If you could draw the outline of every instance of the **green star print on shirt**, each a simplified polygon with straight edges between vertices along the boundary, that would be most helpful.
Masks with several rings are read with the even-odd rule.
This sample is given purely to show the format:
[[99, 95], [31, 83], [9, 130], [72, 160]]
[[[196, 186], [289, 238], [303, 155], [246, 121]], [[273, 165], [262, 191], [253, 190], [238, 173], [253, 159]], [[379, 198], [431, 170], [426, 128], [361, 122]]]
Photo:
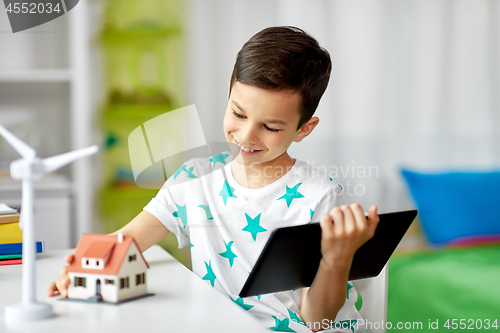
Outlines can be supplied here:
[[244, 231], [250, 232], [255, 242], [257, 235], [257, 233], [266, 231], [268, 230], [260, 226], [260, 217], [262, 213], [261, 213], [254, 218], [252, 218], [247, 214], [245, 212], [245, 216], [248, 224], [245, 228], [241, 229]]
[[176, 217], [180, 218], [183, 224], [183, 227], [186, 228], [187, 223], [187, 219], [186, 204], [183, 206], [179, 206], [176, 202], [175, 204], [177, 208], [177, 212], [176, 210], [172, 215], [175, 217]]
[[189, 172], [186, 169], [186, 165], [182, 165], [179, 169], [174, 172], [174, 179], [176, 179], [179, 174], [184, 171], [187, 172]]
[[287, 186], [286, 187], [286, 194], [276, 200], [285, 199], [288, 207], [289, 207], [293, 199], [303, 198], [304, 196], [300, 193], [298, 192], [298, 188], [302, 183], [302, 182], [295, 185], [295, 186], [291, 188]]
[[349, 299], [349, 290], [354, 287], [348, 283], [347, 286], [347, 293], [346, 298]]
[[223, 186], [223, 187], [219, 194], [223, 199], [224, 203], [224, 205], [226, 205], [228, 197], [230, 197], [237, 198], [237, 197], [234, 193], [235, 189], [228, 184], [226, 180], [225, 179]]
[[239, 305], [244, 309], [247, 311], [254, 307], [253, 305], [244, 304], [244, 300], [242, 298], [238, 297], [235, 302], [234, 300], [232, 301]]
[[291, 319], [292, 320], [304, 326], [306, 326], [304, 322], [297, 316], [297, 314], [288, 309], [287, 308], [290, 317]]
[[218, 254], [221, 255], [221, 256], [228, 259], [230, 264], [230, 266], [231, 268], [234, 262], [234, 258], [238, 257], [232, 252], [231, 247], [233, 243], [233, 241], [230, 241], [227, 245], [224, 240], [224, 244], [226, 248], [226, 251]]
[[198, 178], [197, 176], [192, 173], [192, 172], [194, 168], [194, 166], [192, 167], [187, 171], [188, 175], [188, 178]]
[[206, 214], [207, 220], [213, 220], [213, 216], [212, 216], [210, 208], [208, 204], [206, 205], [205, 205], [201, 204], [203, 205], [198, 205], [198, 207], [203, 209], [204, 210]]
[[216, 277], [212, 269], [211, 264], [211, 259], [208, 264], [205, 261], [205, 265], [207, 270], [207, 274], [201, 279], [205, 280], [209, 280], [211, 284], [213, 288], [214, 286], [214, 285]]
[[213, 169], [215, 169], [215, 166], [217, 162], [221, 163], [225, 165], [226, 165], [225, 159], [230, 155], [227, 154], [219, 153], [219, 154], [211, 158], [210, 159], [210, 160], [213, 164]]
[[294, 330], [289, 327], [289, 319], [287, 318], [282, 319], [284, 320], [280, 320], [276, 317], [274, 316], [271, 317], [273, 317], [275, 321], [275, 325], [274, 327], [270, 327], [270, 329], [275, 331], [290, 332], [295, 332]]

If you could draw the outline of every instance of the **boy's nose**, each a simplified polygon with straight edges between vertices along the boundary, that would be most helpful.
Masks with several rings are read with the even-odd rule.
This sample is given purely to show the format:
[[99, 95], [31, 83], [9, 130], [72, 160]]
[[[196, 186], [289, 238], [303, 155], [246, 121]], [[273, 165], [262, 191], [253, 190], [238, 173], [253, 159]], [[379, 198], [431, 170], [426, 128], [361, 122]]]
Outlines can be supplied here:
[[255, 128], [252, 126], [244, 126], [246, 127], [242, 129], [240, 139], [240, 140], [244, 142], [239, 142], [244, 145], [246, 144], [248, 145], [257, 143], [258, 140], [257, 137]]

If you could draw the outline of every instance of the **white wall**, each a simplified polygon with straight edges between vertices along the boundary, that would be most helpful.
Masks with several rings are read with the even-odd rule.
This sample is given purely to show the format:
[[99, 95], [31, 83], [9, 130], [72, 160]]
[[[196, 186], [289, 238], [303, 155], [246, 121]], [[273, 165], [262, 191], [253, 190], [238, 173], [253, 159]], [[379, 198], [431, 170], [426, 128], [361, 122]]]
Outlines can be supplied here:
[[188, 5], [188, 80], [189, 102], [197, 105], [208, 140], [223, 140], [222, 121], [227, 101], [227, 86], [237, 52], [250, 37], [263, 28], [274, 25], [296, 25], [311, 33], [331, 54], [333, 66], [331, 80], [317, 111], [320, 123], [311, 136], [290, 148], [292, 156], [338, 172], [339, 182], [349, 186], [347, 202], [357, 201], [364, 205], [378, 204], [381, 211], [404, 209], [412, 207], [399, 173], [402, 165], [423, 170], [457, 168], [499, 168], [500, 161], [500, 5], [498, 1], [476, 0], [447, 1], [443, 0], [363, 0], [359, 1], [239, 0], [189, 0]]

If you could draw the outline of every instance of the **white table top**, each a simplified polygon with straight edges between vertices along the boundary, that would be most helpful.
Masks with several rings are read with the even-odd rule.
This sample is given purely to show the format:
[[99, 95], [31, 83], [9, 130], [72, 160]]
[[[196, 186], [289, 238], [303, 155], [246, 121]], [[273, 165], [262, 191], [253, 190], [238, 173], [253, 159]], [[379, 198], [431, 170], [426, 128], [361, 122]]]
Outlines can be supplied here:
[[36, 262], [36, 287], [37, 301], [52, 304], [56, 317], [32, 322], [16, 324], [6, 323], [4, 316], [5, 305], [21, 302], [21, 265], [0, 266], [0, 332], [48, 332], [52, 333], [57, 332], [171, 332], [243, 332], [270, 332], [253, 317], [226, 296], [211, 287], [177, 261], [159, 246], [154, 246], [143, 254], [151, 267], [148, 272], [148, 291], [156, 295], [117, 305], [85, 303], [59, 300], [60, 296], [50, 298], [45, 295], [49, 285], [57, 276], [64, 262], [64, 256], [74, 250], [49, 251], [38, 255]]

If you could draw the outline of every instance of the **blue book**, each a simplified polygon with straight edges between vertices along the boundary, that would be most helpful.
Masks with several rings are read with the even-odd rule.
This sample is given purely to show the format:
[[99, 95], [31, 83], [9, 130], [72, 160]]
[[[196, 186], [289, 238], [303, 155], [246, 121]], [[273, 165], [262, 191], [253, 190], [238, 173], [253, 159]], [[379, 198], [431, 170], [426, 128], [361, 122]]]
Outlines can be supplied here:
[[[22, 254], [22, 243], [10, 243], [8, 244], [0, 244], [0, 255]], [[39, 253], [43, 253], [45, 250], [45, 246], [43, 241], [40, 241], [36, 242], [36, 252]]]

